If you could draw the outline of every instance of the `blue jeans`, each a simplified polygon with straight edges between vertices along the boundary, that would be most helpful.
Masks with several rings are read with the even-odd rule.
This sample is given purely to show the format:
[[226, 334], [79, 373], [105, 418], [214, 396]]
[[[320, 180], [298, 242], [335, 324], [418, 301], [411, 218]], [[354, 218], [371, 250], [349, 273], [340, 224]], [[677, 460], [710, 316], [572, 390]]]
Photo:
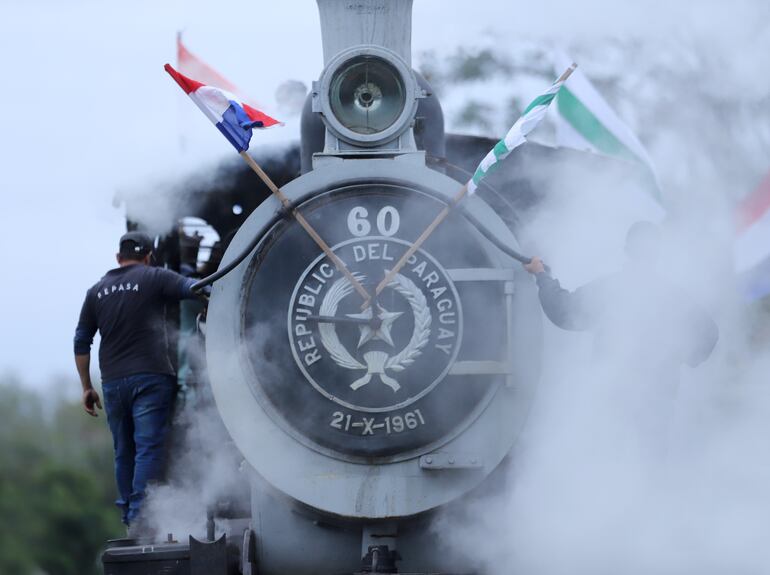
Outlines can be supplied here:
[[119, 498], [116, 503], [123, 511], [123, 522], [128, 526], [138, 515], [148, 482], [162, 478], [165, 462], [165, 442], [170, 423], [177, 383], [175, 376], [149, 373], [134, 375], [103, 382], [104, 404], [113, 438], [115, 455], [115, 472]]

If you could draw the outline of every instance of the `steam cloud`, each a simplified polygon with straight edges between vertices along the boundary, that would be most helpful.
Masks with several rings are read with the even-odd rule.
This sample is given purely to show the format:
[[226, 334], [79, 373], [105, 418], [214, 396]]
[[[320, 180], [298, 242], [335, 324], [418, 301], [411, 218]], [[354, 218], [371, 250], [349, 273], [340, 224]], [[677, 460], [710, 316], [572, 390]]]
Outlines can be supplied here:
[[[160, 540], [169, 532], [182, 541], [186, 541], [188, 534], [204, 540], [206, 533], [207, 511], [221, 502], [233, 502], [237, 505], [247, 505], [246, 495], [243, 491], [246, 479], [239, 472], [239, 460], [232, 446], [213, 402], [194, 400], [179, 411], [174, 423], [178, 441], [171, 451], [167, 482], [150, 487], [142, 511], [141, 521], [148, 533], [154, 533]], [[226, 522], [217, 519], [217, 535], [226, 529]]]
[[[766, 512], [770, 497], [770, 468], [768, 464], [770, 391], [765, 383], [770, 357], [766, 350], [751, 348], [751, 323], [735, 294], [729, 259], [713, 256], [718, 250], [725, 213], [715, 213], [710, 227], [700, 227], [701, 241], [681, 244], [692, 233], [690, 220], [664, 222], [664, 257], [657, 272], [667, 282], [677, 278], [690, 301], [702, 301], [720, 325], [720, 342], [709, 360], [696, 368], [656, 370], [643, 343], [657, 340], [664, 350], [688, 345], [701, 335], [665, 321], [681, 312], [679, 304], [664, 296], [654, 275], [612, 294], [603, 304], [616, 315], [609, 318], [612, 346], [598, 346], [590, 332], [563, 332], [546, 321], [545, 373], [526, 432], [511, 460], [509, 491], [496, 498], [476, 503], [470, 515], [476, 519], [461, 527], [449, 517], [441, 518], [434, 528], [490, 572], [509, 567], [506, 571], [550, 574], [641, 573], [765, 573], [770, 555], [764, 542], [770, 534], [770, 520]], [[526, 233], [568, 288], [575, 288], [588, 279], [613, 272], [622, 235], [602, 200], [624, 192], [623, 188], [591, 189], [578, 200], [557, 194], [530, 224]], [[567, 180], [555, 179], [554, 187], [570, 188]], [[637, 301], [646, 301], [648, 308], [633, 308]]]
[[[696, 32], [714, 32], [711, 45], [696, 34], [661, 43], [654, 30], [635, 30], [637, 38], [593, 40], [581, 51], [601, 59], [603, 47], [628, 70], [633, 82], [635, 63], [646, 59], [651, 74], [645, 78], [648, 110], [635, 110], [643, 136], [653, 155], [669, 202], [667, 218], [662, 223], [663, 253], [658, 270], [660, 277], [681, 287], [691, 300], [705, 307], [720, 326], [720, 341], [710, 359], [699, 366], [657, 374], [639, 372], [641, 332], [680, 311], [668, 299], [654, 295], [660, 283], [651, 276], [606, 300], [605, 307], [623, 312], [623, 323], [614, 330], [612, 351], [596, 349], [591, 333], [562, 332], [546, 321], [545, 371], [536, 405], [510, 466], [510, 490], [496, 497], [475, 503], [464, 525], [448, 514], [438, 519], [433, 528], [488, 572], [560, 574], [640, 573], [670, 574], [764, 573], [769, 569], [770, 481], [770, 390], [766, 387], [770, 353], [752, 341], [755, 330], [750, 310], [738, 295], [730, 254], [733, 230], [731, 200], [748, 192], [766, 170], [770, 149], [766, 120], [748, 117], [755, 108], [763, 118], [767, 113], [768, 89], [758, 90], [754, 73], [769, 66], [770, 56], [752, 51], [767, 42], [769, 26], [744, 19], [765, 14], [766, 5], [741, 3], [737, 19], [745, 23], [746, 36], [736, 39], [734, 13], [720, 35], [716, 21], [698, 23]], [[637, 192], [607, 173], [598, 178], [555, 166], [544, 183], [548, 198], [527, 223], [522, 236], [527, 247], [544, 258], [569, 290], [622, 268], [624, 232], [634, 219], [646, 219]], [[660, 346], [686, 345], [696, 334], [659, 329]], [[629, 303], [643, 298], [652, 304], [656, 315], [642, 314]], [[715, 108], [728, 110], [727, 117], [714, 115]], [[654, 56], [644, 52], [662, 44]], [[748, 55], [740, 50], [747, 45], [754, 47]], [[747, 73], [747, 61], [753, 62], [753, 73]], [[658, 82], [679, 75], [677, 82]], [[639, 104], [642, 96], [628, 95]]]

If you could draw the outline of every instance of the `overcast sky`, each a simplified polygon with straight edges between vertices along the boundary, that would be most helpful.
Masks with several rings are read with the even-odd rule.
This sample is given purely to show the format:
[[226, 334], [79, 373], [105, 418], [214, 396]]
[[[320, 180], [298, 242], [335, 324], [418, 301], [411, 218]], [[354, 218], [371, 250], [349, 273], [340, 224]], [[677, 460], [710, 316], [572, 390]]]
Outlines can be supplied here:
[[[27, 384], [43, 388], [55, 374], [72, 373], [72, 336], [85, 290], [113, 265], [117, 239], [124, 230], [124, 213], [111, 202], [116, 193], [136, 191], [159, 182], [173, 182], [203, 163], [213, 163], [233, 152], [221, 137], [188, 111], [189, 106], [162, 70], [163, 63], [175, 61], [175, 32], [183, 29], [187, 46], [272, 111], [275, 87], [287, 79], [299, 79], [309, 85], [322, 68], [317, 9], [314, 0], [235, 0], [219, 3], [192, 1], [0, 0], [0, 101], [4, 114], [0, 135], [2, 207], [0, 211], [0, 288], [2, 339], [0, 347], [0, 373], [16, 372]], [[769, 39], [767, 1], [600, 1], [544, 0], [536, 3], [507, 0], [414, 0], [413, 51], [434, 49], [443, 54], [460, 44], [472, 46], [490, 33], [533, 36], [549, 43], [603, 35], [640, 34], [654, 51], [656, 38], [683, 33], [713, 37], [715, 45], [740, 46], [757, 36]], [[743, 56], [729, 64], [766, 87], [767, 56], [759, 60], [748, 44]], [[265, 142], [295, 137], [296, 126], [290, 125], [282, 132], [271, 131]], [[180, 149], [180, 133], [192, 134], [184, 153]]]

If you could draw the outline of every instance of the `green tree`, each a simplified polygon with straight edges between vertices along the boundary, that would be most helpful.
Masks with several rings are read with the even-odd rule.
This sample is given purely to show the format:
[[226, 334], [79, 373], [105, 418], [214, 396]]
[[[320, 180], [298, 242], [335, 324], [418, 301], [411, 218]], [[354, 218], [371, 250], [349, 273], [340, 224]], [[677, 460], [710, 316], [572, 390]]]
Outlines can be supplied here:
[[[99, 573], [98, 555], [106, 540], [123, 534], [118, 515], [113, 505], [115, 491], [112, 467], [111, 439], [104, 417], [95, 419], [85, 416], [77, 401], [61, 399], [51, 400], [22, 386], [17, 380], [6, 376], [0, 383], [0, 517], [0, 573], [22, 575], [42, 572], [54, 575], [86, 575]], [[76, 383], [66, 382], [74, 388]]]

